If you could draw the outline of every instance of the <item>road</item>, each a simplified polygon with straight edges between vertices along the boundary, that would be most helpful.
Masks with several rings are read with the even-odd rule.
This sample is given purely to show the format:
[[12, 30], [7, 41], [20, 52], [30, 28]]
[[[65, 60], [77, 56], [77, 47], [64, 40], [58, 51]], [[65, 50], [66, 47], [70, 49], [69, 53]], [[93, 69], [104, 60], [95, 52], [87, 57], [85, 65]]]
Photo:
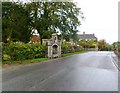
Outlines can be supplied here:
[[20, 68], [10, 69], [3, 68], [3, 78], [2, 83], [3, 83], [2, 87], [3, 91], [118, 91], [118, 70], [114, 63], [113, 58], [116, 55], [112, 52], [108, 52], [102, 51], [104, 52], [95, 51], [97, 52], [89, 52], [81, 54], [78, 54], [63, 58], [59, 58], [54, 60], [48, 61], [41, 63], [37, 63], [19, 67]]

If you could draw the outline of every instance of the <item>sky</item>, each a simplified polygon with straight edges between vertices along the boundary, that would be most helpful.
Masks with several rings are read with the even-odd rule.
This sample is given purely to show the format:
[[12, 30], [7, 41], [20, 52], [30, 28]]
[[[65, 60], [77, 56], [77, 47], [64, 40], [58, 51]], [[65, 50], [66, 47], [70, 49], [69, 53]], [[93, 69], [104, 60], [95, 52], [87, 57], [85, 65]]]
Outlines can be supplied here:
[[79, 28], [79, 34], [82, 34], [84, 32], [87, 34], [93, 34], [93, 32], [98, 39], [99, 40], [104, 39], [110, 44], [111, 44], [116, 41], [118, 41], [118, 3], [120, 0], [74, 0], [72, 1], [77, 2], [77, 6], [80, 7], [82, 12], [83, 12], [86, 19], [83, 21], [81, 21], [81, 25], [82, 24]]

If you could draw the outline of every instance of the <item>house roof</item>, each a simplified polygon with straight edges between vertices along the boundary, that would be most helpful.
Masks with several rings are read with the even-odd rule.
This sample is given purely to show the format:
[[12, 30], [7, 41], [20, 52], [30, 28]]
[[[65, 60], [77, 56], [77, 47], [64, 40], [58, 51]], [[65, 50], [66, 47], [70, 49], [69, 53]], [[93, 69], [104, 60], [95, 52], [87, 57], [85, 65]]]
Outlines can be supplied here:
[[78, 37], [80, 39], [93, 39], [97, 40], [97, 39], [94, 34], [79, 34]]

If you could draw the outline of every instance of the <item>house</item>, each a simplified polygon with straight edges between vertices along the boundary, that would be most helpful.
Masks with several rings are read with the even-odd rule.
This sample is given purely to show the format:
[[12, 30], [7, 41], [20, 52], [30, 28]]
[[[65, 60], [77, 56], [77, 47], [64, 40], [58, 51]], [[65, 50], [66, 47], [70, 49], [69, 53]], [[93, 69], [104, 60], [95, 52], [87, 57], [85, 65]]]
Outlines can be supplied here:
[[30, 43], [40, 43], [40, 36], [38, 35], [32, 35], [30, 39]]
[[86, 50], [97, 51], [98, 50], [97, 41], [98, 41], [97, 36], [96, 38], [94, 34], [85, 34], [85, 32], [82, 33], [84, 34], [78, 34], [78, 38], [80, 42], [79, 44]]
[[97, 37], [96, 38], [94, 34], [85, 34], [85, 32], [82, 33], [84, 34], [78, 34], [78, 37], [79, 41], [82, 40], [93, 40], [97, 41], [98, 40]]

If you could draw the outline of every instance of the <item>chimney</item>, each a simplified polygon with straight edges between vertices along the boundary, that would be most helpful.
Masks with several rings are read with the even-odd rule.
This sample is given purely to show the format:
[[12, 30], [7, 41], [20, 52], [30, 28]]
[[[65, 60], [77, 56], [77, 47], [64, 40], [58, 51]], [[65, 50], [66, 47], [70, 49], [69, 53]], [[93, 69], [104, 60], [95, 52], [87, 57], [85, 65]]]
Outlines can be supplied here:
[[85, 35], [85, 32], [82, 33]]

